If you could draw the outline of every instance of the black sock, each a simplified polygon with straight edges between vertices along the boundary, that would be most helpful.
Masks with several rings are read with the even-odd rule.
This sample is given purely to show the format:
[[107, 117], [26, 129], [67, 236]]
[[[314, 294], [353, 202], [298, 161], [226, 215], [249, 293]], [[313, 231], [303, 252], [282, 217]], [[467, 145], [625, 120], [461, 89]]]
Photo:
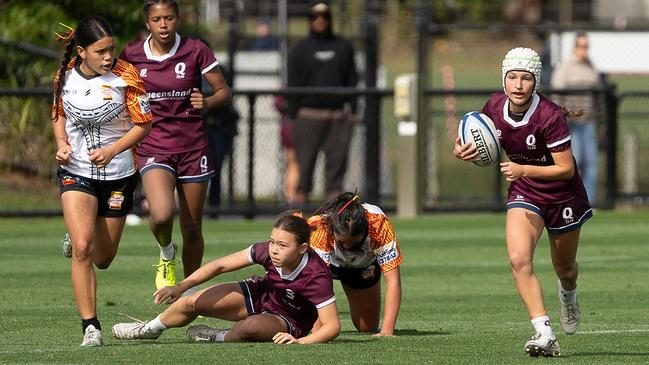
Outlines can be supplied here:
[[86, 328], [90, 325], [93, 325], [97, 330], [101, 330], [101, 326], [99, 321], [96, 316], [95, 317], [88, 319], [82, 319], [82, 332], [85, 336], [85, 332]]

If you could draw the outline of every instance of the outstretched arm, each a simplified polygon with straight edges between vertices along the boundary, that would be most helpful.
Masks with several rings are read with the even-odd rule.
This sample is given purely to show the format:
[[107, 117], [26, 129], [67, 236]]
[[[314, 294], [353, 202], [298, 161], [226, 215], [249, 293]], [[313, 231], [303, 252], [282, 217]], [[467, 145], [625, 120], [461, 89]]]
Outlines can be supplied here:
[[177, 300], [183, 292], [193, 287], [201, 284], [223, 273], [239, 270], [244, 267], [250, 266], [249, 256], [250, 248], [245, 249], [229, 255], [212, 261], [202, 266], [188, 277], [174, 286], [169, 286], [159, 289], [153, 294], [155, 304], [163, 303], [170, 304]]

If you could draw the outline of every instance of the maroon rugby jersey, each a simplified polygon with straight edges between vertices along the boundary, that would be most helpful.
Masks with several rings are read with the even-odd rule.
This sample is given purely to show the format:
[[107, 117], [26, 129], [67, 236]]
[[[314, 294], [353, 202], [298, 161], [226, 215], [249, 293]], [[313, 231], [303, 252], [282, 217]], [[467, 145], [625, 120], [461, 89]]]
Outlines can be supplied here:
[[130, 62], [138, 69], [148, 95], [154, 119], [151, 132], [138, 146], [142, 151], [157, 153], [177, 153], [204, 147], [207, 143], [204, 133], [202, 112], [192, 107], [190, 101], [190, 96], [193, 88], [200, 88], [202, 75], [208, 72], [219, 64], [213, 53], [204, 43], [199, 40], [181, 37], [176, 33], [175, 44], [168, 54], [161, 56], [153, 56], [149, 45], [150, 35], [146, 40], [129, 43], [123, 50], [119, 58]]
[[[549, 166], [555, 164], [550, 152], [558, 152], [564, 150], [570, 146], [570, 132], [564, 115], [560, 107], [542, 95], [534, 93], [532, 104], [521, 121], [517, 122], [509, 116], [509, 100], [503, 92], [492, 95], [481, 111], [491, 118], [495, 124], [502, 147], [512, 162], [523, 165]], [[570, 180], [545, 180], [528, 177], [521, 177], [510, 184], [509, 192], [515, 191], [540, 204], [548, 204], [564, 202], [576, 196], [580, 196], [585, 193], [582, 180], [575, 163], [575, 173]]]
[[325, 262], [310, 248], [306, 252], [297, 268], [289, 276], [281, 275], [281, 269], [274, 266], [270, 258], [268, 241], [250, 246], [250, 258], [252, 262], [262, 265], [266, 270], [266, 287], [267, 291], [262, 297], [262, 310], [281, 315], [291, 319], [306, 333], [310, 331], [318, 316], [317, 310], [334, 302], [335, 296], [331, 274]]

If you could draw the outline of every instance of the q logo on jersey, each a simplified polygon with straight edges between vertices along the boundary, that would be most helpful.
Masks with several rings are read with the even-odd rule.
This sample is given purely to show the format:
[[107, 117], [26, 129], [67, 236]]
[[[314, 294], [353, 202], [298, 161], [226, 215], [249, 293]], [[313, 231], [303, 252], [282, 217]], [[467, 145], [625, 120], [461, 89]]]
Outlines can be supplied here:
[[528, 148], [528, 150], [535, 150], [536, 148], [536, 140], [534, 135], [533, 134], [529, 134], [526, 139], [526, 143]]
[[175, 68], [176, 78], [179, 79], [183, 79], [185, 76], [186, 65], [184, 62], [180, 62], [176, 64]]

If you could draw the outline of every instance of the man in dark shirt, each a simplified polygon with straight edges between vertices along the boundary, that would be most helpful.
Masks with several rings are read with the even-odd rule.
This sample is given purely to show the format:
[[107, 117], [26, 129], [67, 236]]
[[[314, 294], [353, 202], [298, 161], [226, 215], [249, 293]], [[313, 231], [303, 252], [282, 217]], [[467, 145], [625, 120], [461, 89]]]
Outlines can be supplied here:
[[[355, 119], [355, 98], [347, 96], [333, 96], [303, 95], [288, 98], [288, 113], [295, 121], [293, 134], [300, 174], [298, 188], [297, 203], [305, 203], [312, 188], [313, 172], [319, 150], [323, 149], [326, 156], [325, 171], [325, 191], [328, 199], [338, 195], [343, 191], [343, 180], [347, 166], [348, 152]], [[355, 87], [357, 82], [357, 74], [354, 58], [354, 51], [350, 42], [333, 34], [331, 26], [331, 13], [328, 5], [323, 2], [318, 2], [309, 11], [310, 35], [299, 42], [290, 52], [288, 58], [288, 87]]]

